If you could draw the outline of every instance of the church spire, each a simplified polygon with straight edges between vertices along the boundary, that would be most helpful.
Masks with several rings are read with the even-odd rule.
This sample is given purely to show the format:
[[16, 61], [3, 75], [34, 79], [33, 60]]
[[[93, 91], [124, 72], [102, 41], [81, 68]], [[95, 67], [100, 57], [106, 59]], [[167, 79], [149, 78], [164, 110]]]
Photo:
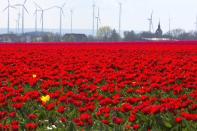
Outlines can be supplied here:
[[163, 32], [162, 31], [160, 21], [159, 19], [158, 27], [155, 33], [156, 37], [162, 37]]

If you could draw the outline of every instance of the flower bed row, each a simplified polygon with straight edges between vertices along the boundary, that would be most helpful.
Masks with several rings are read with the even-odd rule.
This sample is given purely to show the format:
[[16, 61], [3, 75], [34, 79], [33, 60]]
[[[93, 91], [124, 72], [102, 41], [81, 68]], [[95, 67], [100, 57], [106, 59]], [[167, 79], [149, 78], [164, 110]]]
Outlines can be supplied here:
[[197, 55], [197, 47], [195, 44], [189, 45], [180, 45], [176, 44], [170, 45], [145, 44], [107, 45], [30, 45], [0, 45], [0, 130], [70, 130], [115, 130], [119, 131], [130, 130], [151, 130], [155, 131], [184, 130], [188, 131], [197, 130]]

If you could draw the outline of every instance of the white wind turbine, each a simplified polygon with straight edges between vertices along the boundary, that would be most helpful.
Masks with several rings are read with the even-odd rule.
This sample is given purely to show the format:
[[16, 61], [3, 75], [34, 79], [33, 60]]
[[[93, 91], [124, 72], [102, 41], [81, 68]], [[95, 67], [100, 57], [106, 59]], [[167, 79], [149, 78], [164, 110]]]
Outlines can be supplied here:
[[95, 6], [95, 1], [93, 1], [93, 6], [92, 4], [93, 12], [93, 20], [92, 23], [93, 21], [92, 25], [93, 23], [92, 27], [93, 25], [92, 30], [92, 34], [94, 37], [95, 33], [95, 10], [96, 4]]
[[100, 11], [98, 7], [98, 12], [96, 13], [98, 13], [96, 18], [97, 22], [97, 32], [98, 34], [99, 27], [99, 23], [101, 23], [100, 15]]
[[70, 10], [71, 16], [71, 20], [70, 27], [71, 25], [70, 29], [72, 34], [73, 32], [73, 9]]
[[[45, 10], [38, 5], [38, 4], [34, 2], [34, 4], [37, 5], [35, 6], [39, 8], [38, 10], [36, 7], [36, 14], [39, 10], [41, 12], [41, 16], [42, 28], [42, 33], [44, 30], [44, 12]], [[37, 22], [37, 15], [36, 17], [36, 24]]]
[[154, 31], [153, 24], [153, 12], [152, 10], [150, 18], [148, 18], [149, 24], [149, 32], [150, 32]]
[[59, 9], [59, 23], [60, 21], [59, 26], [59, 33], [61, 37], [62, 35], [62, 15], [64, 15], [64, 13], [63, 9], [66, 4], [65, 2], [62, 6], [54, 6], [48, 9], [57, 8]]
[[16, 24], [16, 33], [19, 33], [20, 29], [19, 31], [20, 25], [20, 19], [21, 17], [20, 10], [17, 15]]
[[22, 29], [22, 33], [24, 33], [24, 20], [25, 20], [24, 16], [25, 14], [23, 13], [27, 12], [29, 14], [27, 9], [26, 9], [25, 5], [27, 1], [28, 0], [26, 0], [22, 3], [24, 4], [16, 4], [13, 6], [17, 6], [22, 8], [22, 14], [21, 12], [22, 16], [22, 24], [21, 22], [22, 26], [21, 24]]
[[116, 3], [117, 1], [119, 6], [118, 19], [118, 31], [120, 36], [121, 36], [121, 32], [122, 28], [121, 30], [122, 26], [122, 8], [123, 6], [122, 5], [127, 1], [125, 0], [116, 0]]
[[119, 35], [121, 35], [121, 24], [122, 12], [122, 4], [123, 3], [119, 2]]
[[196, 15], [196, 20], [194, 24], [195, 24], [195, 32], [197, 32], [197, 17]]
[[[44, 32], [44, 12], [48, 10], [53, 9], [51, 7], [46, 9], [41, 8], [41, 6], [40, 6], [36, 3], [34, 1], [34, 4], [40, 9], [36, 9], [36, 12], [39, 12], [37, 11], [41, 12], [41, 16], [42, 28], [42, 32]], [[36, 20], [35, 20], [37, 24], [37, 15], [36, 17]]]
[[[36, 7], [34, 14], [35, 16], [35, 32], [39, 31], [38, 30], [38, 29], [37, 26], [38, 28], [37, 20], [38, 14], [38, 10], [37, 5], [35, 5]], [[35, 4], [35, 3], [34, 2], [34, 4]]]
[[7, 19], [7, 32], [9, 35], [10, 31], [10, 8], [12, 8], [16, 9], [14, 6], [10, 5], [10, 0], [8, 0], [8, 6], [2, 11], [8, 10]]

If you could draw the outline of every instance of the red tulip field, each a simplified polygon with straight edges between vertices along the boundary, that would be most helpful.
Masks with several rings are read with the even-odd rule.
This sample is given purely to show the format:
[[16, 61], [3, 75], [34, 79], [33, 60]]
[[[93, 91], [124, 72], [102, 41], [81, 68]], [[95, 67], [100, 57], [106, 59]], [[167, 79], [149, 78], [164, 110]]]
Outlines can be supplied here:
[[142, 42], [140, 43], [69, 43], [61, 44], [57, 43], [23, 44], [0, 44], [0, 130], [11, 131], [25, 130], [27, 131], [42, 130], [75, 131], [197, 131], [197, 42], [165, 42], [161, 43], [157, 42]]

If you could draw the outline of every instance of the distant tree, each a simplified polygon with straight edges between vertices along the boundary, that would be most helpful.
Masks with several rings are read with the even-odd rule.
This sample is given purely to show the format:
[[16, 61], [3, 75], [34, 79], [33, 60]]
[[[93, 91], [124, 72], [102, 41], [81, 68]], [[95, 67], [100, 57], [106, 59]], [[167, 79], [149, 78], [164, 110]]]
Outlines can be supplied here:
[[103, 41], [108, 41], [111, 35], [112, 31], [110, 27], [109, 26], [105, 26], [100, 28], [99, 29], [97, 33], [97, 39]]
[[93, 35], [88, 35], [88, 38], [87, 36], [88, 41], [92, 42], [97, 40], [95, 38]]
[[195, 34], [192, 33], [194, 32], [185, 32], [179, 35], [179, 40], [194, 40], [195, 38]]
[[164, 34], [163, 35], [164, 38], [173, 39], [171, 33], [172, 32], [167, 32]]
[[197, 40], [197, 31], [194, 31], [193, 34], [194, 40]]
[[146, 32], [142, 32], [139, 34], [140, 38], [140, 39], [147, 38], [154, 38], [155, 36], [155, 34], [150, 32], [144, 31]]
[[113, 29], [110, 36], [109, 40], [112, 41], [120, 41], [121, 39], [120, 35], [117, 33], [115, 29]]
[[124, 36], [123, 40], [126, 41], [134, 41], [139, 40], [139, 38], [138, 34], [137, 34], [133, 31], [126, 31], [124, 32]]
[[182, 29], [175, 29], [171, 31], [171, 33], [172, 37], [176, 39], [180, 39], [180, 36], [186, 32]]

